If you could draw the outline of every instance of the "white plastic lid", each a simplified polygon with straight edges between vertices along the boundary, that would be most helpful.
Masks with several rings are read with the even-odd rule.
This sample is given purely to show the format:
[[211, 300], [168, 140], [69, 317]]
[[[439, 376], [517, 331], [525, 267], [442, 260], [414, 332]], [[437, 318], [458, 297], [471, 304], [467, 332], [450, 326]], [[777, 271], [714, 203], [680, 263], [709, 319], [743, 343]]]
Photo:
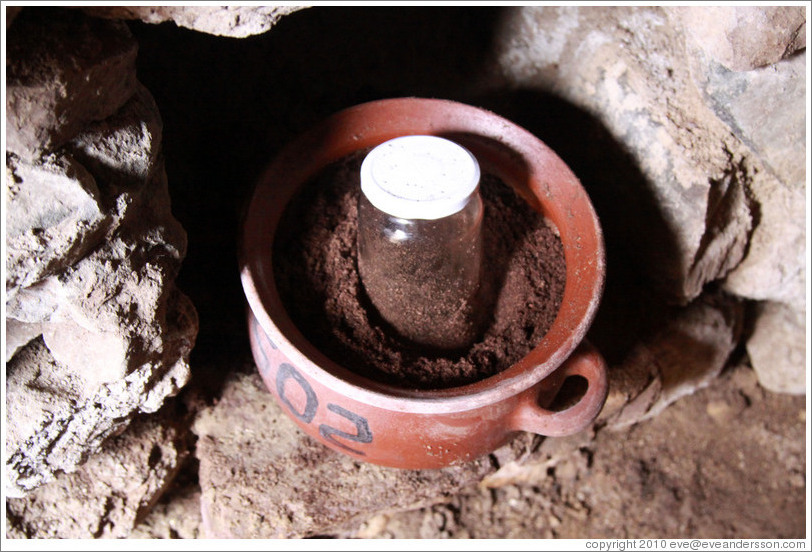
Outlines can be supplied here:
[[472, 195], [476, 192], [480, 178], [479, 164], [474, 156], [465, 148], [447, 139], [425, 135], [410, 135], [396, 138], [378, 145], [364, 159], [360, 170], [361, 189], [371, 204], [380, 210], [396, 217], [410, 219], [436, 219], [451, 215], [463, 209]]

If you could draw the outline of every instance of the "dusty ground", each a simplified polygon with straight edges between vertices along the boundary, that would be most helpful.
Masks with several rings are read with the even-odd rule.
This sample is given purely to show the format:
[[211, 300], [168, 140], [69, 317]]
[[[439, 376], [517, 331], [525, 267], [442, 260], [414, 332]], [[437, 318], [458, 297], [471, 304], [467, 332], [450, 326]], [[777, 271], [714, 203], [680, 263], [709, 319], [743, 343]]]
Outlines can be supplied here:
[[564, 461], [549, 469], [546, 477], [521, 485], [512, 485], [496, 489], [472, 489], [447, 505], [370, 520], [357, 534], [364, 537], [423, 538], [461, 537], [486, 538], [805, 538], [805, 398], [775, 395], [760, 389], [750, 368], [742, 367], [725, 374], [713, 386], [675, 403], [655, 418], [621, 432], [600, 432], [590, 445], [576, 450]]
[[488, 538], [693, 538], [801, 538], [805, 537], [806, 463], [804, 436], [806, 413], [804, 398], [775, 395], [761, 390], [751, 369], [742, 367], [722, 376], [715, 385], [677, 402], [655, 418], [621, 432], [600, 432], [589, 446], [578, 449], [536, 481], [494, 489], [473, 488], [447, 505], [371, 520], [357, 533], [364, 537], [427, 538], [457, 537]]
[[[711, 386], [675, 403], [655, 418], [619, 432], [598, 431], [593, 441], [585, 434], [563, 441], [557, 449], [568, 451], [551, 461], [537, 463], [514, 476], [523, 480], [518, 484], [503, 484], [511, 478], [485, 480], [498, 488], [471, 487], [448, 502], [431, 508], [374, 517], [357, 528], [336, 536], [366, 538], [806, 538], [806, 509], [805, 398], [773, 394], [760, 388], [750, 367], [742, 366], [728, 371]], [[199, 494], [192, 479], [181, 485], [160, 504], [132, 536], [143, 537], [195, 538], [199, 536]]]

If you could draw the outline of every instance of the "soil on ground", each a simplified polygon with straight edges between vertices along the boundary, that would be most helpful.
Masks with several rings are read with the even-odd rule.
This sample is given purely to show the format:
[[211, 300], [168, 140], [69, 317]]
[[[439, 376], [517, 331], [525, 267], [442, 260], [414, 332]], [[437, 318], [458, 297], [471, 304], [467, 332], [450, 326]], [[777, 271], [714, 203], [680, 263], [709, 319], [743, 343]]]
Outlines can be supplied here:
[[440, 506], [371, 519], [353, 536], [373, 538], [806, 538], [806, 515], [805, 398], [769, 393], [758, 386], [753, 370], [742, 365], [726, 373], [710, 387], [674, 403], [658, 416], [622, 431], [599, 430], [594, 441], [574, 445], [572, 451], [545, 469], [546, 477], [498, 488], [472, 488]]
[[[500, 538], [543, 539], [566, 538], [807, 538], [806, 511], [805, 397], [775, 394], [761, 389], [750, 366], [740, 365], [729, 370], [707, 388], [674, 403], [656, 417], [620, 431], [602, 429], [548, 442], [527, 434], [518, 436], [513, 446], [531, 448], [548, 445], [552, 453], [539, 456], [511, 476], [499, 477], [498, 473], [431, 508], [380, 514], [342, 533], [317, 535], [321, 537], [362, 538]], [[134, 534], [140, 537], [195, 538], [200, 536], [199, 488], [190, 479], [165, 496]]]

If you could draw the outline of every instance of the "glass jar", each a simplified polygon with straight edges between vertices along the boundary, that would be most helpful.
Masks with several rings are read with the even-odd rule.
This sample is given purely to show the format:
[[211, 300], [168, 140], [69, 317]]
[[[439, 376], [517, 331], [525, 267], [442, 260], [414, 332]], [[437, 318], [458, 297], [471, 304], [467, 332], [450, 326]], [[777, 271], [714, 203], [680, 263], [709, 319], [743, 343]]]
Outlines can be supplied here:
[[479, 192], [480, 169], [476, 159], [468, 150], [453, 142], [439, 137], [418, 135], [396, 138], [373, 148], [361, 165], [361, 192], [359, 196], [358, 259], [360, 277], [369, 298], [382, 318], [404, 337], [423, 346], [446, 350], [460, 349], [471, 345], [479, 335], [484, 317], [482, 301], [482, 234], [483, 204]]

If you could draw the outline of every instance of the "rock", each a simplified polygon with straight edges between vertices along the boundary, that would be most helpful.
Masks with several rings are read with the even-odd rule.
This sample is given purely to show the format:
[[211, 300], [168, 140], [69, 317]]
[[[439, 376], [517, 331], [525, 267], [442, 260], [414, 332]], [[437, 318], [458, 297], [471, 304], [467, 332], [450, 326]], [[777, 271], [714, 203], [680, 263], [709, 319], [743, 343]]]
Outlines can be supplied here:
[[807, 380], [806, 357], [807, 347], [805, 317], [805, 311], [797, 307], [775, 302], [765, 302], [759, 305], [759, 311], [752, 334], [747, 342], [747, 350], [753, 367], [762, 386], [773, 392], [796, 394], [804, 394], [807, 390]]
[[[165, 308], [173, 289], [162, 273], [167, 268], [146, 257], [145, 249], [129, 246], [122, 240], [117, 239], [68, 271], [64, 276], [57, 279], [56, 290], [57, 311], [43, 327], [43, 337], [54, 358], [81, 373], [83, 378], [92, 383], [105, 383], [119, 380], [144, 363], [152, 360], [163, 349], [166, 336]], [[136, 312], [143, 315], [127, 319], [127, 312]], [[118, 290], [117, 294], [110, 296], [110, 290]], [[96, 308], [98, 316], [92, 316]]]
[[744, 72], [731, 72], [716, 64], [702, 61], [700, 56], [696, 56], [694, 73], [709, 103], [720, 119], [726, 123], [734, 134], [760, 157], [769, 170], [784, 184], [791, 187], [804, 187], [807, 165], [805, 161], [806, 147], [806, 51], [768, 67]]
[[13, 538], [127, 538], [135, 525], [161, 496], [189, 455], [190, 444], [187, 417], [173, 403], [152, 416], [140, 416], [121, 434], [111, 439], [75, 473], [58, 475], [54, 481], [37, 489], [25, 498], [7, 500], [7, 534]]
[[[805, 215], [806, 153], [806, 52], [801, 52], [767, 67], [741, 72], [731, 71], [697, 51], [691, 58], [694, 77], [711, 107], [730, 129], [763, 162], [764, 168], [758, 176], [751, 171], [745, 185], [755, 224], [743, 259], [723, 280], [724, 289], [741, 297], [770, 302], [758, 310], [756, 316], [765, 316], [768, 320], [753, 322], [760, 330], [751, 338], [754, 354], [751, 358], [765, 387], [775, 391], [803, 393], [805, 388], [802, 363], [797, 360], [797, 343], [785, 337], [789, 334], [803, 341], [803, 329], [797, 322], [805, 317], [806, 287]], [[790, 10], [794, 8], [748, 8], [753, 14], [766, 10]], [[767, 328], [783, 330], [771, 338], [765, 334]], [[732, 11], [745, 8], [715, 8]]]
[[805, 11], [803, 6], [783, 6], [777, 7], [755, 6], [716, 7], [705, 6], [701, 7], [671, 7], [665, 8], [676, 22], [684, 27], [687, 35], [713, 59], [733, 71], [746, 71], [775, 63], [801, 49], [805, 48]]
[[707, 403], [706, 408], [706, 412], [713, 420], [716, 424], [728, 424], [735, 423], [735, 421], [745, 410], [748, 406], [748, 399], [742, 393], [732, 397], [728, 400], [713, 400]]
[[640, 342], [621, 365], [610, 369], [610, 391], [606, 404], [597, 422], [611, 429], [620, 429], [655, 416], [676, 400], [706, 386], [720, 374], [738, 343], [742, 331], [743, 309], [740, 302], [723, 297], [703, 296], [685, 308], [677, 310], [667, 326], [650, 338]]
[[132, 99], [118, 112], [104, 121], [92, 123], [71, 140], [66, 151], [47, 155], [44, 159], [27, 162], [14, 155], [7, 156], [7, 230], [6, 289], [12, 297], [20, 288], [30, 286], [47, 276], [61, 272], [100, 243], [121, 224], [128, 210], [143, 203], [139, 198], [152, 193], [165, 200], [161, 206], [151, 198], [152, 207], [160, 207], [158, 214], [169, 214], [169, 202], [167, 194], [155, 188], [162, 184], [158, 179], [151, 188], [144, 185], [158, 177], [155, 172], [163, 166], [158, 161], [161, 143], [162, 123], [153, 98], [143, 86], [138, 85]]
[[703, 289], [706, 283], [715, 281], [726, 276], [739, 265], [747, 251], [754, 222], [754, 205], [749, 193], [754, 179], [751, 175], [750, 170], [743, 159], [737, 162], [731, 155], [728, 166], [720, 176], [709, 180], [710, 186], [706, 200], [706, 208], [703, 235], [694, 254], [694, 259], [685, 277], [683, 289], [687, 291], [686, 298], [692, 298]]
[[[743, 257], [753, 223], [753, 214], [746, 196], [746, 183], [762, 170], [760, 161], [711, 110], [693, 78], [680, 35], [661, 8], [523, 7], [507, 11], [495, 39], [496, 62], [507, 87], [536, 90], [564, 100], [595, 120], [596, 134], [608, 135], [616, 144], [576, 142], [566, 157], [587, 160], [582, 167], [573, 166], [599, 207], [609, 215], [601, 218], [607, 232], [634, 254], [649, 283], [675, 303], [686, 304], [699, 295], [706, 283], [723, 278]], [[544, 128], [539, 129], [540, 138], [545, 141]]]
[[805, 348], [806, 338], [804, 322], [806, 315], [806, 205], [804, 188], [787, 186], [775, 181], [768, 185], [760, 186], [752, 193], [759, 202], [760, 222], [753, 234], [747, 256], [737, 268], [728, 275], [724, 282], [724, 289], [740, 296], [761, 301], [754, 312], [753, 333], [748, 339], [747, 346], [751, 361], [761, 383], [771, 391], [797, 394], [806, 392], [805, 373]]
[[167, 301], [173, 290], [173, 282], [185, 250], [185, 235], [176, 220], [159, 211], [168, 209], [165, 175], [162, 170], [141, 192], [138, 209], [131, 205], [127, 220], [117, 233], [78, 262], [55, 275], [10, 297], [7, 303], [7, 316], [25, 323], [41, 323], [46, 343], [56, 359], [81, 373], [87, 381], [104, 382], [115, 381], [160, 353], [166, 333], [165, 313]]
[[19, 349], [23, 347], [35, 338], [42, 334], [42, 328], [41, 324], [30, 324], [11, 319], [6, 319], [6, 332], [5, 337], [6, 357], [5, 359], [6, 363], [14, 356]]
[[139, 19], [145, 22], [154, 24], [171, 21], [179, 26], [209, 34], [239, 38], [267, 32], [283, 17], [306, 7], [285, 5], [284, 6], [157, 6], [139, 7], [135, 6], [109, 7], [85, 7], [81, 8], [85, 13], [97, 17], [116, 19]]
[[264, 538], [313, 536], [361, 522], [377, 514], [429, 505], [477, 481], [494, 469], [487, 457], [464, 465], [436, 470], [409, 471], [382, 467], [357, 461], [331, 450], [306, 436], [281, 411], [257, 374], [236, 373], [228, 379], [218, 404], [200, 412], [192, 430], [199, 436], [196, 453], [200, 461], [199, 479], [202, 492], [203, 536], [207, 538]]
[[6, 197], [7, 217], [6, 291], [12, 296], [19, 288], [30, 286], [45, 277], [69, 266], [102, 240], [112, 224], [112, 220], [101, 204], [101, 194], [93, 176], [71, 156], [49, 155], [40, 162], [28, 163], [11, 154], [7, 159]]
[[174, 281], [186, 250], [186, 234], [171, 213], [166, 174], [160, 154], [162, 126], [157, 107], [149, 92], [135, 81], [136, 44], [124, 23], [94, 20], [74, 10], [25, 9], [9, 32], [8, 128], [18, 125], [17, 142], [9, 138], [7, 199], [9, 228], [6, 315], [10, 333], [7, 393], [9, 428], [5, 457], [8, 493], [20, 496], [52, 480], [60, 472], [73, 472], [110, 437], [122, 431], [138, 412], [155, 412], [168, 396], [176, 394], [189, 378], [188, 357], [198, 329], [196, 313], [189, 300], [175, 288]]
[[[160, 350], [165, 332], [164, 309], [186, 247], [186, 235], [171, 213], [165, 172], [160, 162], [161, 120], [151, 95], [140, 85], [135, 95], [118, 113], [102, 122], [91, 124], [70, 142], [70, 151], [50, 165], [18, 163], [11, 167], [24, 176], [13, 188], [9, 204], [10, 220], [21, 221], [10, 240], [10, 261], [15, 271], [10, 270], [6, 286], [12, 290], [7, 301], [7, 317], [21, 323], [40, 324], [45, 341], [56, 360], [79, 371], [88, 382], [110, 382], [119, 379]], [[60, 178], [54, 183], [47, 168], [69, 164], [76, 169], [73, 173], [57, 173]], [[86, 205], [91, 215], [85, 215], [73, 205]], [[49, 237], [48, 241], [32, 239], [38, 234]], [[93, 175], [75, 160], [79, 158]]]
[[[770, 173], [748, 183], [748, 195], [755, 207], [758, 223], [752, 232], [746, 257], [723, 280], [724, 289], [739, 296], [768, 302], [756, 312], [755, 332], [747, 342], [751, 360], [763, 385], [774, 392], [805, 393], [803, 350], [797, 350], [805, 338], [802, 321], [805, 317], [806, 293], [806, 228], [805, 195], [806, 169], [806, 85], [805, 52], [766, 68], [736, 74], [712, 65], [706, 71], [702, 86], [715, 110], [737, 136], [747, 143], [763, 158]], [[769, 336], [768, 330], [776, 330], [775, 335]]]
[[167, 397], [174, 395], [189, 380], [190, 372], [187, 360], [197, 328], [196, 314], [189, 300], [179, 292], [174, 292], [168, 299], [166, 309], [167, 334], [163, 340], [163, 347], [158, 354], [117, 381], [99, 384], [82, 377], [82, 373], [55, 360], [41, 338], [35, 339], [18, 352], [7, 365], [6, 388], [7, 428], [5, 458], [7, 479], [4, 483], [8, 496], [19, 497], [54, 479], [59, 472], [73, 472], [110, 437], [121, 432], [139, 412], [156, 412]]
[[55, 358], [81, 372], [86, 379], [98, 382], [114, 382], [143, 364], [161, 356], [167, 334], [166, 306], [174, 290], [174, 281], [183, 253], [176, 246], [178, 240], [171, 233], [180, 229], [161, 228], [146, 218], [146, 227], [131, 235], [116, 235], [81, 261], [58, 276], [52, 277], [52, 300], [57, 307], [43, 328], [45, 341]]
[[801, 187], [790, 187], [776, 181], [764, 179], [757, 185], [751, 186], [752, 198], [757, 202], [759, 211], [759, 222], [753, 232], [747, 255], [743, 260], [725, 279], [724, 288], [728, 291], [749, 299], [778, 301], [796, 305], [802, 309], [805, 302], [806, 285], [805, 218], [805, 189]]
[[390, 518], [387, 514], [378, 514], [363, 523], [358, 530], [353, 536], [356, 538], [364, 539], [375, 538], [382, 534], [385, 530]]
[[25, 160], [33, 160], [69, 141], [89, 123], [104, 119], [117, 111], [134, 93], [136, 85], [135, 61], [137, 53], [137, 44], [124, 23], [89, 18], [75, 10], [27, 9], [21, 12], [9, 29], [7, 38], [6, 117], [6, 149]]
[[162, 165], [159, 161], [162, 139], [162, 120], [156, 103], [149, 91], [139, 83], [131, 99], [118, 111], [106, 119], [89, 124], [68, 143], [66, 148], [100, 182], [106, 205], [110, 208], [120, 201], [119, 195], [130, 192], [148, 182]]
[[805, 372], [806, 335], [804, 321], [806, 317], [806, 235], [805, 188], [791, 187], [774, 181], [767, 185], [763, 185], [753, 190], [753, 195], [759, 203], [760, 221], [753, 234], [747, 255], [740, 265], [728, 275], [724, 282], [724, 289], [740, 296], [761, 301], [754, 311], [754, 329], [746, 344], [751, 362], [765, 388], [776, 392], [802, 394], [806, 392]]

